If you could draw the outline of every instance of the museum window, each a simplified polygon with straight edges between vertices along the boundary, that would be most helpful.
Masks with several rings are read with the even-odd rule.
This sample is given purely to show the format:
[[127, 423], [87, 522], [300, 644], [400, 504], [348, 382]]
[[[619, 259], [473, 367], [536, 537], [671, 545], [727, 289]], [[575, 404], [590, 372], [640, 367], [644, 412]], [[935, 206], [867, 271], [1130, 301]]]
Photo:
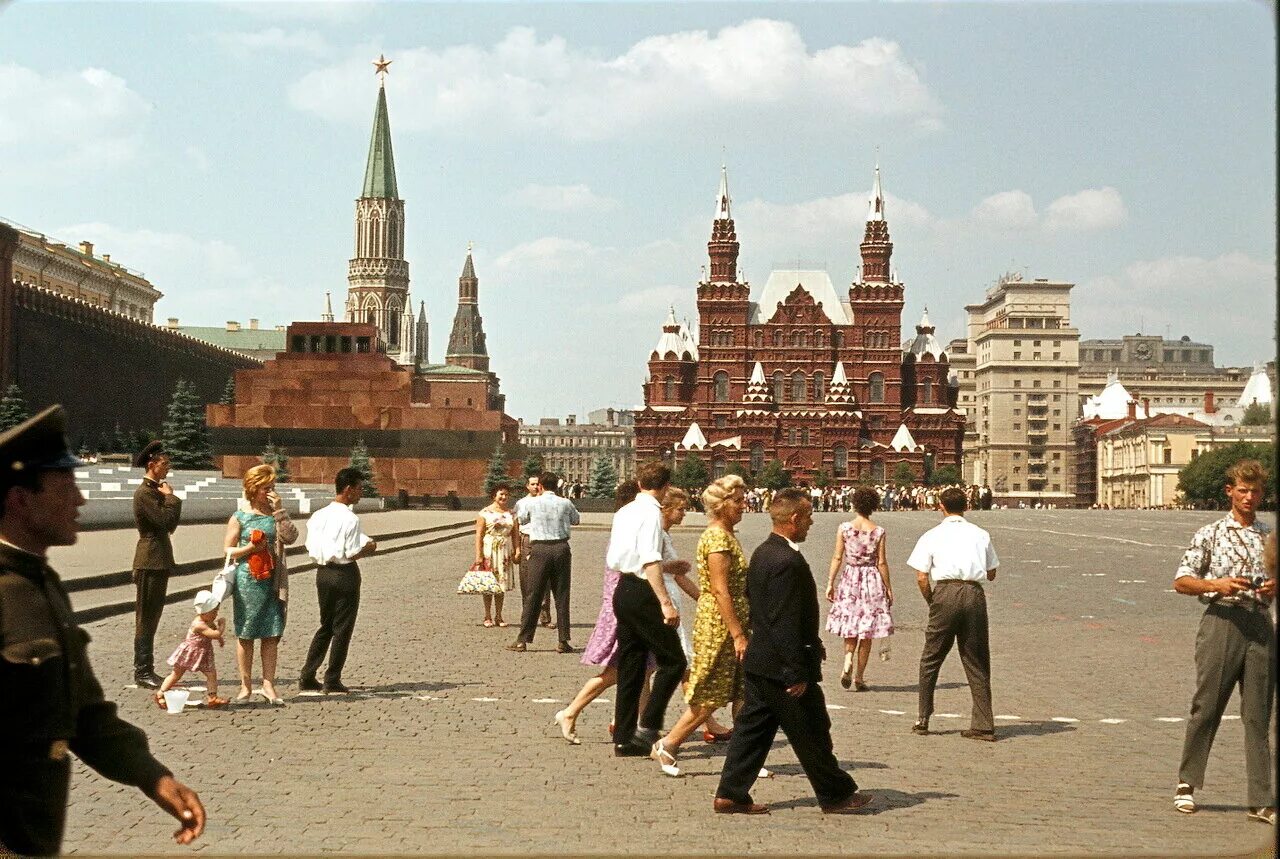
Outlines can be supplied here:
[[728, 373], [722, 370], [715, 373], [713, 378], [714, 384], [713, 398], [715, 402], [729, 402], [729, 377]]
[[727, 424], [727, 419], [725, 415], [716, 415], [714, 419], [715, 429], [725, 429]]
[[885, 463], [881, 460], [873, 460], [870, 469], [870, 478], [872, 483], [881, 483], [885, 482]]
[[787, 429], [786, 437], [788, 445], [794, 446], [796, 443], [796, 429], [793, 427]]
[[804, 336], [802, 332], [797, 331], [793, 331], [791, 335], [791, 347], [799, 347], [804, 345]]
[[777, 404], [783, 402], [784, 387], [785, 385], [783, 371], [775, 371], [772, 376], [773, 399]]
[[775, 329], [772, 334], [772, 343], [774, 347], [780, 347], [782, 344], [782, 333], [779, 329]]
[[750, 448], [750, 467], [753, 474], [757, 473], [762, 470], [764, 463], [764, 445], [758, 442], [752, 444]]
[[818, 372], [813, 375], [813, 398], [815, 402], [822, 402], [825, 398], [825, 378], [823, 373]]
[[872, 372], [869, 377], [869, 392], [868, 401], [872, 403], [884, 403], [884, 377], [882, 373], [878, 372]]
[[804, 402], [806, 399], [806, 380], [803, 372], [797, 372], [793, 374], [791, 384], [791, 400], [795, 402]]
[[712, 476], [714, 480], [725, 476], [727, 466], [725, 458], [717, 458], [713, 460], [712, 467]]
[[671, 376], [664, 377], [664, 399], [669, 402], [675, 399], [675, 379]]
[[810, 442], [810, 435], [809, 430], [806, 426], [800, 429], [800, 444], [803, 446], [807, 446]]
[[933, 380], [930, 378], [926, 378], [923, 383], [922, 400], [924, 403], [929, 404], [933, 402]]
[[764, 343], [763, 332], [759, 331], [755, 331], [753, 334], [753, 345], [757, 348], [763, 348]]
[[834, 470], [835, 476], [847, 476], [848, 466], [848, 450], [842, 445], [838, 445], [833, 449]]
[[833, 334], [833, 346], [838, 349], [844, 347], [844, 333], [839, 331], [838, 331]]
[[814, 332], [813, 337], [813, 344], [815, 348], [822, 348], [824, 340], [823, 335], [820, 331], [818, 332]]

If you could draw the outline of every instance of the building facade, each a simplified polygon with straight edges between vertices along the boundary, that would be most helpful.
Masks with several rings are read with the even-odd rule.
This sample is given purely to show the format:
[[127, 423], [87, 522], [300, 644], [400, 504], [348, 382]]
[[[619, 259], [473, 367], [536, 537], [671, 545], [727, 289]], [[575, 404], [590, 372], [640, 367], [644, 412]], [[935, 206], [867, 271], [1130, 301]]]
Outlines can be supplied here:
[[562, 422], [557, 418], [543, 418], [536, 424], [521, 424], [518, 432], [519, 440], [531, 454], [537, 454], [542, 457], [544, 468], [561, 476], [562, 480], [588, 485], [598, 457], [608, 457], [621, 481], [635, 476], [636, 459], [634, 427], [620, 422], [594, 419], [587, 423], [578, 423], [575, 415], [570, 415]]
[[164, 328], [262, 361], [268, 360], [286, 349], [286, 327], [282, 325], [268, 328], [261, 327], [260, 320], [251, 317], [245, 325], [236, 320], [227, 321], [224, 327], [182, 325], [178, 318], [169, 317]]
[[144, 323], [153, 323], [154, 306], [163, 294], [140, 273], [111, 260], [110, 254], [95, 253], [94, 244], [84, 240], [74, 247], [32, 230], [11, 223], [18, 235], [18, 246], [14, 254], [12, 277], [19, 282], [63, 295]]
[[980, 303], [967, 306], [969, 347], [974, 357], [974, 395], [977, 444], [973, 465], [973, 482], [988, 485], [1000, 503], [1039, 502], [1065, 506], [1074, 504], [1074, 443], [1071, 430], [1078, 413], [1077, 375], [1079, 331], [1070, 324], [1070, 292], [1074, 284], [1038, 279], [1028, 282], [1017, 275], [1004, 275]]
[[750, 473], [759, 472], [769, 460], [779, 459], [797, 482], [810, 482], [823, 472], [838, 483], [884, 482], [899, 463], [906, 463], [919, 478], [931, 467], [960, 465], [964, 421], [949, 383], [949, 356], [937, 340], [926, 313], [907, 343], [900, 341], [904, 288], [890, 268], [892, 249], [878, 167], [862, 243], [860, 277], [841, 295], [826, 271], [772, 271], [757, 301], [738, 271], [739, 244], [723, 167], [709, 244], [709, 275], [697, 286], [698, 334], [678, 322], [671, 311], [649, 359], [643, 409], [635, 413], [636, 458], [677, 461], [694, 451], [706, 460], [714, 477], [735, 463]]

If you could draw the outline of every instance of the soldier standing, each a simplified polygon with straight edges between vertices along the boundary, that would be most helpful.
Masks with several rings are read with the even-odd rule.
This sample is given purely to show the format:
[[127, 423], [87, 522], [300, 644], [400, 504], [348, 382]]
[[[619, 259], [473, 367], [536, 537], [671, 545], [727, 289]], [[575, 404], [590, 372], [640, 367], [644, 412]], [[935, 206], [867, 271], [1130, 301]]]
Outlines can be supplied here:
[[106, 778], [136, 787], [181, 823], [174, 837], [179, 844], [188, 844], [204, 831], [205, 811], [196, 793], [174, 779], [172, 773], [150, 754], [145, 733], [118, 717], [115, 704], [106, 701], [87, 659], [88, 636], [74, 621], [69, 600], [57, 574], [48, 566], [47, 551], [50, 546], [71, 545], [77, 541], [77, 510], [85, 502], [76, 485], [73, 469], [80, 463], [66, 448], [64, 411], [56, 405], [0, 435], [0, 657], [0, 698], [15, 703], [0, 710], [0, 854], [53, 855], [59, 851], [63, 835], [70, 778], [70, 751]]
[[146, 469], [144, 478], [134, 494], [133, 509], [139, 536], [133, 563], [133, 576], [136, 592], [135, 611], [134, 678], [139, 688], [158, 689], [162, 679], [154, 671], [154, 640], [166, 599], [168, 580], [175, 565], [171, 536], [179, 522], [182, 503], [165, 480], [170, 468], [170, 459], [161, 441], [152, 441], [135, 457], [134, 466]]

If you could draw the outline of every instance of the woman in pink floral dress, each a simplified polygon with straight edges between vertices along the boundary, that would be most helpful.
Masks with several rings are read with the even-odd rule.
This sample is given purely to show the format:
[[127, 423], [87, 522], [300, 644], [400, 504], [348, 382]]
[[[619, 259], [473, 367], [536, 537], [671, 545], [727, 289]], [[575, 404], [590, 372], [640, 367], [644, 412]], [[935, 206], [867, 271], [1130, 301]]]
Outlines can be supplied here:
[[[885, 638], [893, 633], [891, 610], [893, 595], [885, 549], [884, 529], [871, 521], [871, 515], [879, 507], [879, 497], [873, 489], [862, 487], [855, 491], [852, 502], [857, 516], [839, 527], [830, 566], [826, 598], [832, 603], [826, 626], [828, 631], [845, 639], [845, 655], [840, 684], [847, 689], [853, 684], [858, 692], [868, 690], [864, 675], [874, 638]], [[852, 676], [856, 654], [856, 677]]]

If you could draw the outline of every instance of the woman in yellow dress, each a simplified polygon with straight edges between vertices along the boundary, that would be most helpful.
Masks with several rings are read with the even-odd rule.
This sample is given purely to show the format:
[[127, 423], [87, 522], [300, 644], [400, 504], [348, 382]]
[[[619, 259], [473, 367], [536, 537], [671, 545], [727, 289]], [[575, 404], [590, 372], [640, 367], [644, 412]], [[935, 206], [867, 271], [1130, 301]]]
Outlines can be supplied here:
[[735, 716], [742, 703], [741, 661], [746, 652], [749, 615], [746, 593], [747, 562], [733, 528], [741, 521], [745, 506], [745, 483], [738, 475], [726, 475], [710, 484], [701, 496], [709, 522], [698, 543], [696, 555], [700, 591], [693, 628], [693, 658], [684, 696], [689, 707], [666, 736], [654, 744], [652, 755], [667, 775], [680, 776], [675, 756], [683, 742], [719, 708], [732, 703]]

